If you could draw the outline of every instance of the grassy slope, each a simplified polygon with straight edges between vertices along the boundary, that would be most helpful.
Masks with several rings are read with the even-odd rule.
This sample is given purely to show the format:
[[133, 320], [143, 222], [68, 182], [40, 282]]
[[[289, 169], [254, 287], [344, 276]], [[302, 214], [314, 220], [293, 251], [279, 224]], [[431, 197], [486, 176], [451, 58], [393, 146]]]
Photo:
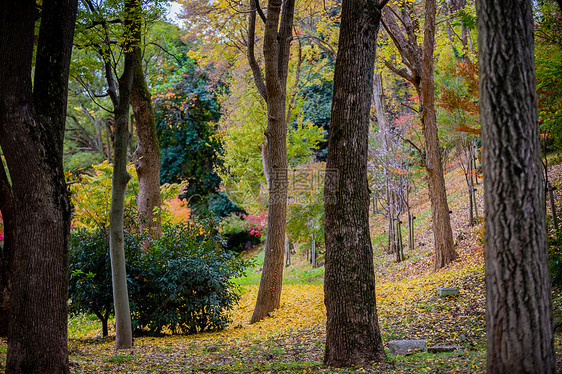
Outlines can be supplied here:
[[[338, 370], [322, 366], [325, 330], [325, 314], [322, 282], [323, 268], [311, 269], [304, 259], [296, 256], [291, 267], [285, 269], [282, 307], [265, 320], [253, 325], [248, 325], [256, 295], [264, 253], [256, 252], [256, 266], [249, 270], [247, 276], [236, 280], [242, 289], [243, 297], [238, 307], [232, 311], [233, 324], [224, 331], [186, 336], [142, 337], [135, 339], [135, 349], [117, 352], [113, 348], [113, 336], [102, 340], [100, 323], [87, 317], [73, 318], [69, 323], [70, 350], [73, 373], [123, 372], [128, 373], [241, 372], [319, 372], [450, 373], [484, 373], [485, 359], [484, 283], [482, 248], [483, 225], [467, 226], [467, 204], [464, 176], [456, 171], [446, 175], [459, 261], [436, 273], [432, 272], [432, 242], [427, 191], [421, 188], [413, 195], [413, 210], [416, 217], [416, 249], [405, 249], [407, 260], [398, 264], [393, 261], [393, 256], [384, 253], [386, 221], [380, 215], [372, 218], [372, 233], [377, 273], [377, 298], [380, 324], [384, 342], [395, 339], [427, 339], [429, 345], [459, 345], [465, 348], [463, 352], [434, 354], [418, 353], [408, 356], [389, 357], [386, 361], [369, 368], [357, 368]], [[459, 287], [461, 294], [457, 298], [435, 299], [435, 287]], [[0, 366], [5, 360], [6, 343], [0, 341]], [[482, 212], [481, 191], [479, 187], [479, 212]]]

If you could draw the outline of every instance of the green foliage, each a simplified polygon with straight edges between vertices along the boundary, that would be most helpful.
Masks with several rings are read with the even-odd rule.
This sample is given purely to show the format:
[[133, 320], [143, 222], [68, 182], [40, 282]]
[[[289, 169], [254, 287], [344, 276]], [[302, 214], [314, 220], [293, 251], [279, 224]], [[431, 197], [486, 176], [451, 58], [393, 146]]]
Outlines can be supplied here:
[[221, 221], [220, 228], [220, 232], [226, 240], [226, 249], [239, 252], [247, 248], [248, 245], [255, 245], [261, 242], [264, 238], [266, 222], [267, 220], [265, 216], [266, 215], [254, 216], [231, 214]]
[[323, 129], [324, 133], [322, 141], [320, 141], [316, 150], [316, 156], [318, 160], [325, 161], [327, 153], [327, 136], [330, 124], [333, 82], [332, 80], [322, 80], [317, 84], [310, 85], [301, 90], [299, 97], [302, 102], [301, 106], [303, 122], [310, 121], [316, 126]]
[[184, 46], [175, 48], [184, 53], [174, 67], [169, 67], [167, 80], [161, 79], [157, 92], [153, 97], [155, 108], [156, 122], [161, 152], [161, 183], [176, 183], [187, 180], [187, 187], [182, 192], [182, 197], [187, 198], [193, 212], [204, 216], [209, 213], [222, 217], [238, 209], [225, 194], [218, 193], [220, 179], [215, 170], [221, 166], [220, 155], [224, 150], [217, 132], [217, 123], [221, 114], [216, 92], [222, 84], [211, 81], [212, 70], [199, 67], [196, 61], [186, 56], [188, 48]]
[[[79, 229], [72, 229], [70, 237], [70, 277], [69, 286], [70, 310], [71, 314], [86, 313], [94, 313], [103, 323], [107, 323], [108, 317], [113, 314], [113, 300], [111, 270], [111, 262], [109, 252], [109, 235], [106, 229], [101, 227], [90, 231], [83, 228]], [[129, 231], [125, 231], [125, 253], [127, 260], [127, 272], [130, 276], [140, 272], [137, 266], [139, 262], [138, 258], [141, 252], [141, 239]]]
[[322, 163], [306, 164], [290, 172], [289, 195], [287, 217], [287, 231], [291, 240], [295, 242], [305, 243], [310, 246], [313, 240], [318, 243], [324, 243], [324, 212], [323, 189], [324, 182], [323, 178], [325, 165]]
[[[125, 248], [127, 260], [127, 276], [133, 322], [135, 329], [146, 328], [152, 332], [161, 332], [165, 329], [175, 332], [192, 333], [200, 331], [226, 328], [228, 321], [225, 312], [231, 309], [240, 296], [229, 279], [242, 275], [246, 263], [223, 249], [221, 238], [210, 221], [201, 224], [187, 224], [165, 227], [161, 238], [153, 242], [146, 252], [141, 247], [143, 237], [126, 232], [125, 239]], [[70, 253], [71, 276], [69, 291], [72, 313], [94, 313], [102, 321], [113, 313], [113, 305], [108, 237], [105, 229], [90, 230], [78, 229], [71, 232]]]
[[92, 165], [98, 164], [104, 161], [104, 156], [102, 153], [88, 152], [76, 152], [78, 153], [71, 154], [64, 158], [63, 162], [65, 171], [69, 171], [74, 173], [78, 173], [84, 170], [90, 169]]
[[134, 300], [133, 319], [136, 327], [146, 327], [151, 331], [160, 332], [166, 327], [173, 332], [194, 333], [199, 331], [223, 329], [228, 325], [228, 319], [224, 312], [230, 311], [239, 298], [230, 279], [242, 274], [244, 263], [223, 249], [220, 235], [216, 231], [211, 223], [207, 222], [203, 227], [193, 224], [188, 224], [166, 228], [163, 235], [141, 258], [142, 275], [134, 280], [139, 294]]
[[173, 76], [180, 76], [180, 80], [171, 87], [154, 95], [153, 100], [155, 108], [157, 127], [161, 150], [161, 183], [176, 183], [182, 180], [188, 180], [187, 193], [188, 197], [196, 194], [205, 195], [216, 191], [220, 181], [214, 170], [217, 160], [217, 154], [221, 152], [221, 145], [216, 134], [216, 122], [220, 117], [220, 109], [213, 88], [209, 86], [209, 80], [206, 72], [197, 67], [194, 60], [187, 59], [182, 67], [173, 72]]

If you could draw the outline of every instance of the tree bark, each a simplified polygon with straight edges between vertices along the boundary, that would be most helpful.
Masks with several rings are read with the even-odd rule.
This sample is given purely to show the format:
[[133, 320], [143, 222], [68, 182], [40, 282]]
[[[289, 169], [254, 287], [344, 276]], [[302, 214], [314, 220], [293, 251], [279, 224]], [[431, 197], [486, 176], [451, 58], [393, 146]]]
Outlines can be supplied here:
[[428, 187], [432, 213], [432, 227], [434, 235], [435, 256], [434, 269], [438, 270], [454, 260], [457, 256], [454, 246], [449, 210], [442, 164], [441, 149], [439, 142], [434, 100], [433, 56], [435, 40], [435, 27], [436, 5], [435, 0], [427, 0], [424, 25], [424, 40], [423, 57], [421, 69], [421, 80], [419, 93], [421, 108], [421, 118], [426, 156], [425, 161], [428, 179]]
[[482, 130], [485, 210], [486, 209], [485, 243], [486, 271], [487, 373], [555, 373], [551, 294], [546, 242], [546, 223], [544, 207], [544, 190], [539, 152], [532, 10], [531, 1], [513, 0], [504, 1], [482, 0], [477, 3], [480, 75], [480, 115]]
[[421, 118], [426, 156], [424, 160], [427, 172], [428, 188], [432, 213], [432, 224], [435, 246], [435, 258], [434, 267], [436, 271], [454, 260], [457, 256], [454, 245], [444, 179], [434, 102], [433, 56], [435, 40], [435, 27], [436, 5], [435, 0], [427, 0], [426, 5], [424, 28], [424, 45], [422, 50], [418, 44], [414, 25], [406, 7], [403, 11], [402, 17], [404, 33], [389, 8], [383, 14], [385, 28], [393, 40], [407, 69], [398, 69], [388, 62], [384, 63], [395, 73], [413, 84], [418, 94], [421, 108]]
[[327, 314], [325, 364], [338, 367], [368, 364], [372, 361], [382, 361], [385, 357], [377, 316], [375, 292], [375, 276], [369, 228], [369, 194], [367, 176], [367, 158], [370, 106], [372, 95], [376, 40], [380, 22], [380, 11], [383, 5], [375, 1], [361, 0], [344, 0], [342, 6], [341, 25], [334, 77], [334, 86], [325, 183], [325, 234], [326, 252], [324, 289]]
[[77, 5], [77, 0], [44, 0], [42, 6], [41, 23], [37, 45], [33, 86], [31, 80], [36, 9], [34, 1], [2, 1], [0, 17], [0, 134], [0, 143], [10, 172], [14, 215], [7, 229], [13, 236], [8, 243], [12, 258], [7, 360], [6, 373], [68, 373], [67, 325], [68, 251], [70, 220], [70, 204], [63, 171], [62, 158], [69, 67]]
[[[286, 88], [294, 12], [294, 0], [270, 0], [268, 4], [267, 18], [265, 26], [264, 43], [265, 71], [265, 96], [268, 112], [268, 125], [265, 132], [268, 150], [267, 157], [269, 172], [268, 224], [264, 263], [256, 305], [250, 322], [254, 323], [262, 319], [275, 309], [279, 309], [284, 265], [284, 250], [287, 208], [288, 172], [286, 141], [287, 129], [286, 112]], [[255, 24], [256, 0], [252, 0], [251, 4], [249, 42], [253, 44], [253, 32], [252, 28]], [[258, 89], [262, 88], [261, 73], [253, 66], [254, 76]], [[249, 48], [248, 56], [250, 61], [255, 60], [250, 54]]]
[[9, 301], [10, 289], [10, 269], [12, 268], [11, 261], [12, 257], [11, 252], [11, 246], [13, 241], [14, 233], [13, 217], [14, 213], [13, 208], [13, 196], [12, 189], [4, 165], [0, 163], [0, 210], [4, 224], [4, 234], [3, 249], [0, 255], [0, 336], [6, 337], [8, 332]]
[[128, 158], [128, 141], [130, 136], [128, 128], [129, 109], [134, 69], [134, 46], [132, 29], [136, 26], [134, 20], [134, 12], [140, 11], [139, 0], [127, 0], [125, 3], [126, 13], [124, 37], [126, 41], [124, 47], [124, 66], [122, 75], [119, 80], [119, 93], [118, 104], [115, 116], [114, 153], [114, 167], [113, 172], [111, 206], [109, 215], [110, 221], [110, 251], [112, 275], [112, 281], [116, 330], [116, 340], [115, 345], [116, 349], [126, 349], [132, 347], [132, 327], [127, 286], [126, 267], [126, 261], [124, 247], [124, 203], [126, 187], [130, 177], [126, 169]]
[[[139, 189], [136, 201], [139, 214], [141, 231], [149, 237], [154, 239], [161, 236], [161, 218], [160, 209], [161, 205], [160, 192], [160, 153], [150, 92], [146, 83], [142, 62], [142, 49], [138, 46], [133, 49], [135, 62], [131, 95], [131, 103], [134, 113], [137, 136], [137, 147], [133, 155], [133, 160], [138, 177]], [[140, 26], [135, 40], [140, 40], [141, 32]]]

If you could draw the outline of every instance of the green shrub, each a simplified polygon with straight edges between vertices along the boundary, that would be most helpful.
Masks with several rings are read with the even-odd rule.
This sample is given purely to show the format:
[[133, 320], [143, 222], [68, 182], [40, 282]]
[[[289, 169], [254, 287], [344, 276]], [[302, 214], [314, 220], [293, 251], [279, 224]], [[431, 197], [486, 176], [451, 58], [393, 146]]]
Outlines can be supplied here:
[[194, 333], [199, 331], [223, 329], [229, 322], [225, 312], [230, 310], [239, 299], [234, 285], [229, 279], [242, 275], [245, 264], [223, 248], [220, 236], [211, 223], [207, 222], [202, 226], [190, 223], [166, 228], [163, 235], [141, 258], [142, 275], [137, 279], [139, 295], [135, 298], [133, 318], [137, 327], [143, 327], [155, 332], [161, 332], [165, 327], [173, 332]]
[[[212, 329], [223, 329], [228, 322], [225, 312], [231, 309], [239, 297], [230, 279], [241, 275], [245, 266], [243, 261], [226, 252], [223, 248], [220, 236], [210, 223], [199, 225], [190, 223], [177, 226], [165, 227], [163, 234], [145, 253], [141, 248], [143, 237], [130, 232], [125, 235], [128, 289], [134, 329], [146, 328], [152, 332], [161, 332], [165, 327], [173, 332], [192, 333]], [[104, 325], [104, 334], [107, 334], [107, 320], [113, 313], [113, 302], [108, 237], [105, 230], [88, 231], [84, 229], [76, 229], [71, 231], [70, 250], [70, 261], [71, 275], [69, 291], [71, 313], [89, 312], [96, 315]]]
[[220, 231], [226, 241], [226, 248], [231, 251], [240, 252], [245, 249], [248, 245], [254, 245], [258, 244], [264, 239], [266, 230], [267, 220], [266, 215], [262, 214], [257, 216], [249, 215], [244, 215], [240, 216], [236, 214], [231, 214], [221, 221]]
[[[107, 321], [113, 313], [113, 301], [110, 258], [109, 251], [109, 234], [106, 229], [97, 229], [90, 231], [83, 229], [72, 229], [70, 237], [70, 277], [69, 286], [70, 310], [71, 314], [86, 313], [93, 313], [102, 321], [103, 336], [107, 336]], [[138, 265], [138, 256], [141, 250], [140, 238], [126, 231], [125, 236], [125, 249], [127, 261], [127, 272], [129, 276], [139, 272]]]

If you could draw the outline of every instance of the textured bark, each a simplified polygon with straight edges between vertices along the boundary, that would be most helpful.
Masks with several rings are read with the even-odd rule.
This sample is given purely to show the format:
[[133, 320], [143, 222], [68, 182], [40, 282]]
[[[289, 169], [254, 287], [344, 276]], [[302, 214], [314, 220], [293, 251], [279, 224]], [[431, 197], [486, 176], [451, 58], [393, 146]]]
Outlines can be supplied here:
[[114, 167], [113, 172], [111, 206], [109, 215], [110, 221], [110, 251], [112, 275], [112, 281], [116, 330], [116, 340], [115, 345], [116, 349], [132, 348], [132, 331], [126, 273], [126, 261], [124, 249], [124, 230], [123, 226], [124, 216], [124, 203], [126, 186], [131, 177], [126, 170], [128, 158], [128, 141], [130, 136], [128, 128], [129, 109], [134, 69], [134, 48], [131, 30], [135, 27], [133, 20], [135, 8], [140, 9], [139, 0], [128, 0], [124, 2], [127, 15], [125, 22], [125, 31], [124, 38], [129, 41], [124, 45], [124, 66], [122, 75], [119, 80], [119, 96], [115, 116], [114, 153]]
[[[264, 37], [265, 79], [266, 98], [268, 114], [268, 124], [265, 133], [267, 140], [268, 153], [267, 157], [269, 174], [268, 226], [263, 270], [255, 308], [251, 320], [251, 324], [262, 319], [275, 309], [279, 308], [284, 264], [284, 251], [286, 224], [288, 177], [286, 141], [287, 128], [286, 113], [286, 92], [288, 65], [292, 35], [294, 8], [294, 0], [270, 0], [268, 4], [267, 18]], [[256, 0], [252, 0], [251, 5], [254, 10], [250, 12], [250, 26], [255, 25]], [[259, 89], [263, 83], [260, 74], [253, 68], [256, 85]], [[253, 44], [253, 38], [250, 34], [249, 41]], [[253, 56], [249, 58], [251, 62]]]
[[480, 117], [482, 127], [484, 186], [486, 216], [485, 237], [486, 274], [487, 368], [487, 373], [555, 373], [555, 366], [552, 321], [552, 308], [546, 242], [546, 227], [544, 197], [539, 151], [536, 92], [534, 66], [533, 20], [531, 2], [518, 0], [500, 1], [477, 1], [480, 75]]
[[[142, 62], [142, 51], [140, 47], [135, 47], [134, 52], [135, 63], [131, 95], [131, 104], [134, 112], [137, 138], [137, 147], [133, 155], [133, 160], [138, 177], [139, 189], [136, 201], [139, 213], [141, 230], [151, 238], [157, 238], [161, 236], [161, 218], [160, 209], [161, 205], [160, 192], [160, 153], [153, 108], [151, 101], [151, 95], [146, 83]], [[140, 41], [140, 26], [136, 38]]]
[[42, 6], [41, 23], [37, 45], [33, 86], [31, 80], [36, 9], [34, 1], [1, 1], [0, 6], [0, 95], [0, 143], [9, 169], [12, 186], [13, 219], [7, 222], [8, 230], [13, 236], [8, 240], [12, 255], [11, 286], [6, 373], [68, 373], [67, 327], [68, 247], [70, 220], [70, 205], [62, 165], [62, 154], [66, 112], [68, 74], [77, 4], [76, 0], [44, 0]]
[[4, 235], [3, 250], [0, 254], [0, 336], [6, 337], [8, 330], [9, 302], [10, 288], [10, 277], [11, 261], [12, 257], [11, 252], [11, 246], [13, 241], [14, 233], [13, 217], [14, 213], [13, 208], [13, 196], [12, 189], [7, 176], [4, 166], [0, 162], [0, 210], [4, 224]]
[[325, 364], [337, 367], [368, 364], [372, 361], [382, 361], [385, 357], [378, 322], [375, 293], [375, 277], [369, 229], [369, 194], [367, 176], [367, 156], [370, 106], [372, 95], [376, 40], [380, 21], [381, 4], [367, 0], [344, 0], [342, 6], [341, 27], [339, 41], [339, 49], [336, 60], [325, 186], [325, 234], [326, 252], [324, 289], [327, 314]]
[[424, 42], [420, 90], [419, 94], [421, 106], [421, 118], [426, 156], [425, 162], [428, 179], [428, 187], [432, 213], [432, 227], [434, 234], [435, 256], [434, 269], [438, 270], [454, 260], [457, 256], [454, 246], [449, 210], [442, 164], [441, 150], [439, 142], [434, 100], [433, 55], [435, 40], [435, 26], [436, 4], [435, 0], [426, 0], [426, 7], [424, 27]]
[[386, 8], [383, 14], [385, 27], [399, 51], [407, 69], [398, 69], [388, 62], [384, 63], [398, 75], [411, 82], [417, 90], [421, 109], [420, 114], [424, 138], [425, 158], [425, 164], [427, 173], [428, 187], [432, 213], [432, 224], [435, 246], [435, 256], [434, 269], [438, 270], [454, 260], [457, 256], [454, 245], [445, 185], [434, 102], [433, 58], [435, 39], [435, 25], [436, 5], [435, 0], [426, 0], [425, 5], [424, 36], [423, 50], [418, 46], [414, 26], [407, 9], [403, 8], [402, 19], [404, 29], [404, 34], [390, 10]]

